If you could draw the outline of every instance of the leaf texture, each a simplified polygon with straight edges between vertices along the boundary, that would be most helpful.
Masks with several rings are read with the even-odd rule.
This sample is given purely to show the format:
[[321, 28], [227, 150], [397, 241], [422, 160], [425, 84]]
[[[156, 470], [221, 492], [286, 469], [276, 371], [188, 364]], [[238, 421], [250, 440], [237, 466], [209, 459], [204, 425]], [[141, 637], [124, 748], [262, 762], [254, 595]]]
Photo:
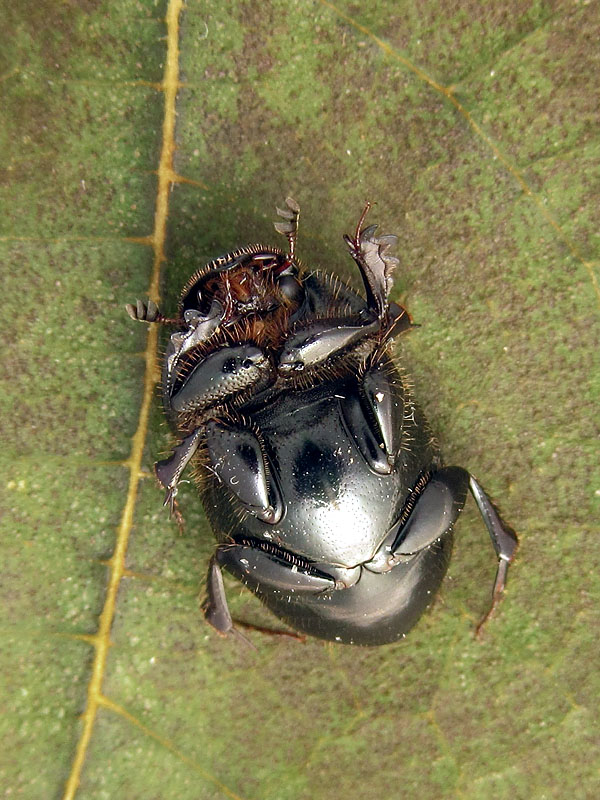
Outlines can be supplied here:
[[[0, 240], [3, 311], [2, 474], [2, 694], [0, 783], [7, 798], [318, 800], [335, 796], [426, 798], [594, 798], [600, 795], [597, 716], [600, 559], [596, 545], [600, 490], [598, 459], [599, 242], [597, 219], [600, 170], [598, 4], [557, 2], [390, 2], [222, 3], [133, 0], [65, 4], [48, 1], [6, 4], [1, 79], [3, 102]], [[366, 200], [376, 203], [368, 219], [399, 238], [393, 297], [407, 305], [419, 327], [403, 340], [400, 355], [449, 462], [470, 468], [493, 495], [522, 540], [503, 605], [479, 642], [472, 631], [486, 604], [494, 573], [494, 554], [471, 503], [457, 525], [454, 557], [442, 593], [416, 628], [398, 645], [361, 649], [250, 634], [257, 651], [218, 638], [203, 625], [198, 603], [213, 542], [192, 486], [179, 494], [187, 525], [184, 535], [166, 518], [151, 466], [170, 446], [156, 396], [155, 334], [126, 316], [125, 303], [149, 297], [171, 313], [180, 287], [194, 270], [225, 251], [256, 242], [282, 244], [272, 230], [273, 208], [290, 194], [302, 207], [297, 253], [306, 265], [331, 270], [360, 286], [341, 237], [353, 230]], [[225, 579], [233, 615], [274, 628], [277, 623], [242, 586]]]

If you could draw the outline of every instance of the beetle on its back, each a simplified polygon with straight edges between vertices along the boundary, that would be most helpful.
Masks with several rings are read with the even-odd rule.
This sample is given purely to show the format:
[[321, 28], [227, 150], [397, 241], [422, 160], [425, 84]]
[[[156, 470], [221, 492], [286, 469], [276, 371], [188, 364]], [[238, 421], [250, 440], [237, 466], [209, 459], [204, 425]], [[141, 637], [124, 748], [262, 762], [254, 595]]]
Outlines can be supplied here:
[[369, 205], [365, 209], [353, 237], [344, 237], [363, 280], [366, 300], [333, 276], [303, 269], [295, 255], [299, 207], [290, 197], [275, 228], [288, 237], [288, 251], [257, 245], [241, 248], [199, 269], [183, 287], [176, 319], [166, 319], [152, 302], [126, 307], [132, 319], [174, 325], [165, 356], [162, 388], [164, 409], [180, 440], [169, 459], [156, 463], [156, 473], [172, 512], [181, 520], [176, 500], [178, 482], [185, 468], [192, 462], [203, 503], [218, 543], [209, 567], [205, 617], [222, 635], [235, 632], [226, 600], [221, 571], [224, 567], [256, 593], [271, 610], [300, 632], [345, 643], [376, 645], [397, 640], [412, 627], [430, 603], [446, 572], [452, 547], [452, 528], [471, 489], [499, 559], [490, 612], [498, 604], [517, 545], [516, 535], [503, 522], [477, 480], [462, 468], [443, 466], [431, 433], [390, 353], [392, 338], [412, 327], [407, 311], [389, 299], [392, 272], [398, 261], [387, 253], [397, 237], [376, 235], [376, 226], [362, 227]]

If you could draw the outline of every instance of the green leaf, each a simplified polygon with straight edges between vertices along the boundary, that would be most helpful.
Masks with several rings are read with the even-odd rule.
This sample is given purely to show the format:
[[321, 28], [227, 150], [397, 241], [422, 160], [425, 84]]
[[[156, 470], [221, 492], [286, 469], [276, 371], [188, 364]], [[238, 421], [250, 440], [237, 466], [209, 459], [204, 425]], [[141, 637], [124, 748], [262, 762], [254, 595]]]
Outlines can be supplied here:
[[[6, 797], [289, 800], [350, 796], [419, 798], [594, 798], [599, 795], [597, 650], [600, 560], [596, 544], [600, 491], [598, 460], [599, 202], [598, 4], [562, 2], [424, 3], [188, 3], [178, 17], [176, 4], [139, 0], [73, 3], [28, 1], [7, 5], [0, 71], [3, 99], [0, 242], [3, 309], [2, 480], [2, 698], [0, 780]], [[125, 314], [124, 304], [153, 294], [160, 266], [164, 309], [171, 311], [181, 283], [204, 262], [245, 243], [282, 241], [272, 228], [275, 207], [290, 193], [301, 204], [299, 254], [304, 263], [354, 279], [340, 236], [353, 230], [366, 198], [377, 203], [370, 218], [401, 237], [395, 291], [421, 326], [402, 342], [401, 354], [449, 462], [466, 466], [486, 485], [522, 539], [505, 600], [479, 642], [472, 631], [487, 603], [494, 572], [493, 551], [471, 502], [459, 521], [453, 562], [439, 598], [414, 630], [398, 645], [363, 649], [249, 633], [257, 651], [220, 639], [203, 624], [198, 604], [213, 540], [192, 486], [180, 493], [187, 526], [183, 536], [167, 518], [151, 467], [170, 442], [152, 385], [154, 340]], [[274, 628], [278, 623], [236, 581], [226, 580], [233, 615]], [[170, 169], [169, 108], [176, 111], [173, 174]], [[172, 106], [176, 66], [181, 72], [176, 107]]]

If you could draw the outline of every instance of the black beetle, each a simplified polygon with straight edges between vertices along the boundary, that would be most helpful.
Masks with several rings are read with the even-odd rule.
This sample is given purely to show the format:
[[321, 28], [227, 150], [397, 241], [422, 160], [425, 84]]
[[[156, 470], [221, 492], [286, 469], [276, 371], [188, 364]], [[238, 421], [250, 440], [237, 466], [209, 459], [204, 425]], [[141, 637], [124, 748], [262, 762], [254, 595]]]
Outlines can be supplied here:
[[518, 542], [474, 477], [462, 468], [442, 466], [436, 443], [390, 351], [392, 338], [412, 327], [408, 311], [388, 299], [392, 272], [399, 261], [388, 254], [397, 237], [376, 235], [376, 225], [362, 228], [370, 204], [365, 208], [353, 237], [344, 237], [363, 280], [366, 300], [334, 276], [302, 268], [295, 254], [299, 206], [289, 197], [275, 228], [288, 237], [288, 251], [261, 245], [246, 246], [209, 263], [190, 278], [182, 290], [177, 319], [166, 319], [152, 302], [126, 306], [132, 319], [174, 325], [164, 358], [162, 394], [165, 411], [180, 440], [169, 459], [156, 463], [156, 473], [172, 512], [182, 521], [176, 502], [178, 481], [190, 461], [218, 545], [210, 563], [204, 613], [209, 623], [224, 635], [235, 631], [227, 605], [221, 572], [223, 567], [247, 585], [272, 611], [300, 632], [340, 642], [374, 646], [398, 640], [413, 626], [432, 600], [448, 567], [453, 538], [452, 529], [470, 489], [485, 522], [499, 560], [490, 613], [499, 600]]

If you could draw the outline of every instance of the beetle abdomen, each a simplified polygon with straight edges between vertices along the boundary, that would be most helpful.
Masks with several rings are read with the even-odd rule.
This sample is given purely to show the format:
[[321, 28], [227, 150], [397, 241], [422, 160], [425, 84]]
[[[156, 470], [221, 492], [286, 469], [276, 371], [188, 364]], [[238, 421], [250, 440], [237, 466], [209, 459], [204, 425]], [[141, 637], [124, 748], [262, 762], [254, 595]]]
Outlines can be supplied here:
[[294, 628], [309, 635], [346, 644], [367, 645], [380, 645], [397, 641], [410, 630], [433, 600], [447, 571], [452, 551], [453, 533], [449, 529], [435, 544], [420, 553], [408, 563], [398, 565], [385, 574], [375, 574], [363, 568], [358, 583], [347, 589], [316, 594], [292, 596], [288, 593], [264, 591], [268, 587], [257, 587], [256, 593], [271, 610]]

